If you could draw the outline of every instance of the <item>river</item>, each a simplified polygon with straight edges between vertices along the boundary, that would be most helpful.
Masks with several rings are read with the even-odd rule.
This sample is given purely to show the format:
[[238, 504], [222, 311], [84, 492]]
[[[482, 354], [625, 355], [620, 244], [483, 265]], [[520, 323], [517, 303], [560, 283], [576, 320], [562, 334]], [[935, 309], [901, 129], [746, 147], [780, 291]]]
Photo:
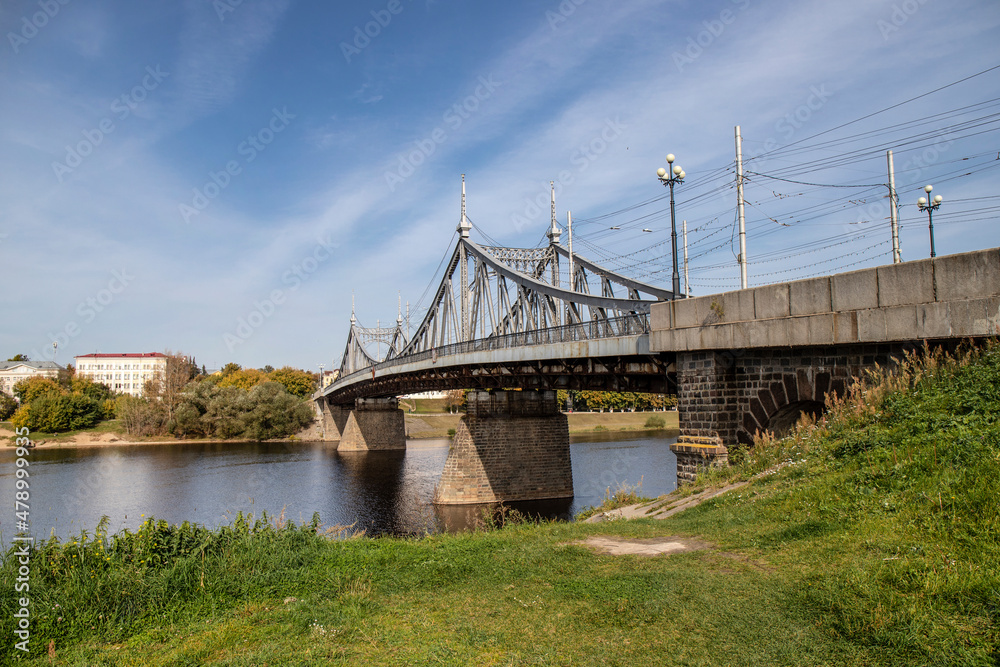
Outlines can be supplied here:
[[[135, 528], [151, 515], [172, 523], [189, 521], [213, 527], [229, 523], [237, 512], [280, 515], [297, 522], [308, 521], [316, 511], [326, 526], [352, 524], [370, 534], [411, 534], [468, 528], [479, 508], [435, 506], [430, 503], [448, 453], [449, 439], [410, 439], [405, 452], [341, 453], [322, 442], [147, 445], [45, 448], [30, 451], [30, 515], [32, 535], [44, 539], [53, 533], [62, 540], [94, 529], [103, 515], [109, 516], [111, 532]], [[568, 519], [586, 506], [600, 504], [608, 487], [613, 491], [620, 484], [641, 485], [641, 494], [652, 497], [672, 491], [676, 485], [676, 463], [668, 444], [675, 441], [676, 431], [584, 434], [570, 437], [575, 497], [571, 499], [513, 504], [515, 508], [538, 515]], [[14, 533], [14, 448], [0, 450], [0, 497], [7, 508], [0, 517], [0, 542], [7, 544]]]

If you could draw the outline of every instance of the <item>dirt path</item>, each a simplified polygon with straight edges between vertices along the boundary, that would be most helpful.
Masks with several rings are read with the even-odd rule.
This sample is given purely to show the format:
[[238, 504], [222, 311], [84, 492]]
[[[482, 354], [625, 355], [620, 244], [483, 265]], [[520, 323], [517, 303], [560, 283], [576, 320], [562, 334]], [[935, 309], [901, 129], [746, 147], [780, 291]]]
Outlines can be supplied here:
[[[749, 480], [708, 489], [686, 497], [674, 496], [675, 492], [648, 502], [631, 505], [597, 514], [585, 519], [583, 523], [594, 523], [641, 518], [665, 519], [687, 509], [692, 508], [710, 499], [747, 486], [753, 481], [772, 474], [787, 464], [781, 464], [756, 475]], [[612, 536], [593, 536], [575, 543], [585, 546], [601, 553], [616, 555], [645, 555], [649, 556], [713, 548], [710, 544], [692, 538], [671, 536], [651, 539], [629, 539]]]

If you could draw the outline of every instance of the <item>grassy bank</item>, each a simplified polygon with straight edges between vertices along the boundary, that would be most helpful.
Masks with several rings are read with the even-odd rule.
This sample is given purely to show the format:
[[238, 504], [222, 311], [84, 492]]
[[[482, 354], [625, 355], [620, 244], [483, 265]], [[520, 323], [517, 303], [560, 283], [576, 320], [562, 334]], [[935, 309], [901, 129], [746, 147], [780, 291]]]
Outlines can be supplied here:
[[[301, 527], [244, 521], [216, 532], [148, 524], [136, 535], [44, 547], [32, 559], [32, 659], [23, 664], [50, 664], [45, 651], [52, 640], [57, 664], [156, 665], [440, 664], [457, 665], [557, 664], [594, 665], [997, 665], [1000, 655], [1000, 349], [957, 362], [936, 358], [922, 365], [904, 365], [896, 376], [859, 389], [834, 407], [827, 422], [802, 428], [792, 439], [762, 442], [730, 469], [713, 473], [710, 483], [730, 482], [773, 470], [740, 489], [665, 520], [510, 525], [503, 529], [409, 540], [391, 538], [328, 540], [311, 525]], [[576, 542], [594, 534], [646, 540], [679, 535], [697, 540], [703, 548], [668, 556], [610, 556], [593, 552]], [[16, 563], [8, 555], [2, 564], [2, 581], [13, 582]], [[0, 617], [0, 635], [12, 637], [12, 618]], [[11, 586], [0, 591], [5, 610], [14, 608]], [[0, 655], [12, 656], [10, 639]]]
[[[664, 420], [664, 425], [654, 427], [677, 430], [678, 424], [678, 413], [674, 411], [661, 412], [567, 413], [570, 434], [583, 432], [649, 430], [646, 424], [651, 417], [658, 417]], [[456, 429], [462, 414], [406, 414], [407, 434], [414, 438], [439, 438], [448, 437], [450, 429]]]

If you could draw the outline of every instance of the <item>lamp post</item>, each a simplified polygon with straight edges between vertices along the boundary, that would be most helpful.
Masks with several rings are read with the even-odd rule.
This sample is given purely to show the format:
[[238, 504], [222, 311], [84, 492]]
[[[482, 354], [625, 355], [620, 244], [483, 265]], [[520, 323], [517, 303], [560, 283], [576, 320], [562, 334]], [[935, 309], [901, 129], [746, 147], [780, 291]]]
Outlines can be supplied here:
[[933, 186], [929, 184], [924, 187], [925, 194], [927, 192], [927, 197], [920, 197], [918, 200], [918, 209], [921, 211], [927, 211], [929, 222], [930, 248], [930, 258], [936, 257], [933, 226], [932, 213], [939, 208], [943, 199], [939, 194], [930, 201], [930, 196]]
[[662, 184], [669, 187], [670, 195], [671, 233], [673, 267], [672, 276], [672, 286], [673, 298], [677, 298], [680, 291], [680, 281], [678, 265], [678, 247], [675, 217], [674, 185], [682, 183], [686, 174], [679, 165], [674, 165], [675, 158], [674, 154], [668, 154], [665, 159], [671, 167], [670, 171], [663, 168], [657, 169], [657, 176]]
[[322, 389], [324, 386], [324, 364], [318, 364], [320, 370], [319, 377], [319, 389]]

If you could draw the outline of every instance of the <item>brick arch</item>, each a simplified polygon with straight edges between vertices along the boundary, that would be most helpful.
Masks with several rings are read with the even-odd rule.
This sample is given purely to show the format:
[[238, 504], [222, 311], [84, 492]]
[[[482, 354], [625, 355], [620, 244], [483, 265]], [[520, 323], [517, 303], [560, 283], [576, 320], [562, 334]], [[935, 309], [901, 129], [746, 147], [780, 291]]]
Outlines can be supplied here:
[[737, 433], [737, 442], [749, 446], [753, 444], [754, 433], [766, 431], [786, 431], [787, 421], [791, 412], [820, 412], [829, 393], [843, 395], [850, 380], [845, 369], [840, 368], [832, 372], [826, 368], [798, 368], [795, 372], [776, 373], [760, 387], [750, 392], [742, 417], [742, 424]]

